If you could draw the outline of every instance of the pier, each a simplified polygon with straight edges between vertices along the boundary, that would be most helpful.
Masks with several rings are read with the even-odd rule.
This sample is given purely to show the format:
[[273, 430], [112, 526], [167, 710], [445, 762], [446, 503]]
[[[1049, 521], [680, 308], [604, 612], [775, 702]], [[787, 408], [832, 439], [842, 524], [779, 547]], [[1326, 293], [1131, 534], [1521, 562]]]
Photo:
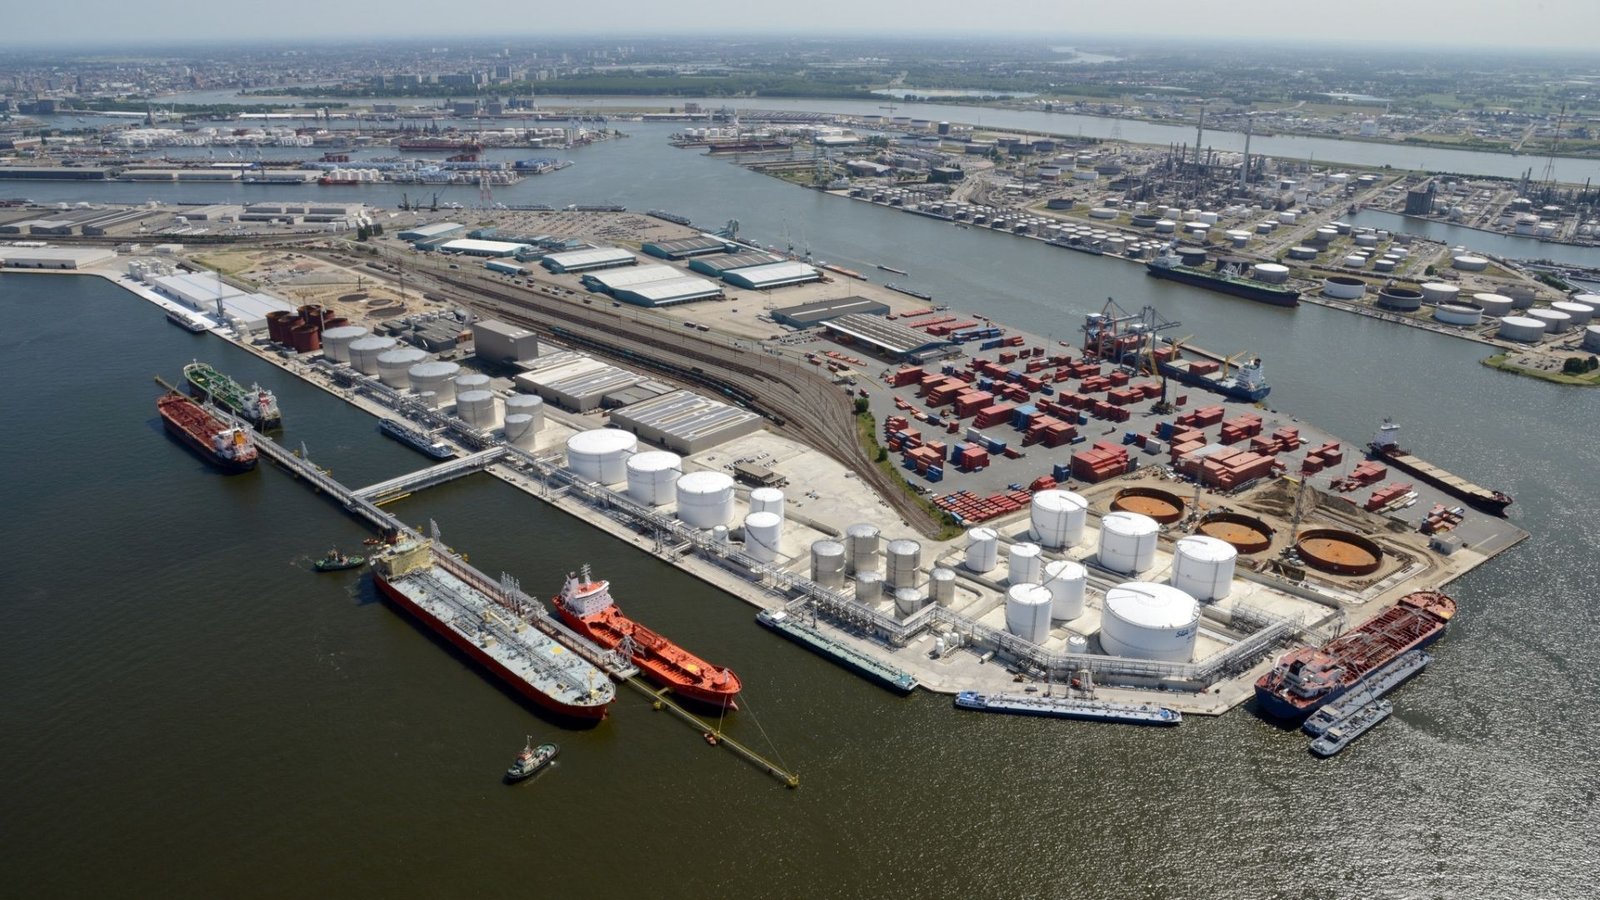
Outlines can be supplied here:
[[351, 491], [353, 497], [372, 500], [380, 504], [412, 492], [441, 484], [479, 471], [506, 457], [508, 450], [505, 446], [496, 446], [473, 454], [448, 461]]
[[653, 708], [667, 711], [699, 730], [713, 746], [724, 747], [758, 768], [781, 781], [790, 789], [798, 788], [800, 784], [799, 775], [774, 762], [748, 746], [724, 733], [719, 726], [714, 727], [672, 700], [667, 688], [657, 689], [637, 677], [622, 682], [651, 699]]

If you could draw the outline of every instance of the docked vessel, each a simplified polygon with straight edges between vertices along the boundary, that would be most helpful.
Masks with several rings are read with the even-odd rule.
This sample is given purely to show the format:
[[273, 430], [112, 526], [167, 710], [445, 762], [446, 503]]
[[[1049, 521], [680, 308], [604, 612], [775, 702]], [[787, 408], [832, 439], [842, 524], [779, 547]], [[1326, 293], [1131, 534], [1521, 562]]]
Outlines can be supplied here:
[[457, 454], [449, 445], [417, 429], [413, 428], [398, 420], [385, 418], [379, 422], [379, 430], [384, 434], [432, 458], [442, 460], [453, 458]]
[[1311, 752], [1320, 757], [1330, 757], [1340, 752], [1392, 714], [1392, 705], [1389, 700], [1377, 699], [1361, 707], [1345, 719], [1332, 726], [1309, 744]]
[[857, 271], [841, 266], [824, 262], [818, 262], [817, 267], [857, 280], [868, 281], [867, 276]]
[[226, 472], [237, 473], [254, 469], [258, 461], [258, 451], [245, 429], [218, 417], [191, 399], [175, 392], [171, 392], [158, 400], [158, 409], [166, 429], [214, 465]]
[[1212, 271], [1184, 265], [1179, 257], [1167, 249], [1146, 264], [1146, 270], [1149, 275], [1268, 304], [1287, 307], [1297, 306], [1300, 294], [1299, 290], [1258, 281], [1229, 271]]
[[263, 431], [281, 427], [282, 418], [275, 394], [254, 384], [248, 390], [231, 378], [205, 363], [194, 361], [184, 366], [183, 373], [193, 394], [209, 399]]
[[909, 288], [902, 287], [894, 283], [890, 283], [883, 285], [888, 289], [923, 300], [928, 301], [933, 300], [932, 296], [926, 293]]
[[903, 276], [909, 276], [909, 272], [905, 270], [882, 264], [877, 264], [877, 268], [884, 271]]
[[1439, 488], [1484, 512], [1503, 517], [1514, 499], [1510, 495], [1475, 484], [1416, 457], [1401, 448], [1398, 443], [1400, 424], [1386, 420], [1368, 446], [1369, 453], [1375, 459], [1405, 471]]
[[1443, 593], [1428, 591], [1412, 592], [1355, 629], [1318, 648], [1299, 648], [1281, 657], [1271, 671], [1258, 678], [1254, 688], [1261, 712], [1269, 717], [1299, 723], [1325, 705], [1340, 698], [1361, 685], [1403, 654], [1428, 646], [1445, 632], [1458, 607], [1455, 601]]
[[165, 317], [168, 322], [194, 334], [204, 333], [209, 327], [203, 322], [178, 311], [174, 310], [168, 310]]
[[505, 782], [514, 783], [528, 779], [551, 764], [559, 753], [559, 745], [552, 743], [546, 743], [534, 746], [530, 735], [524, 748], [514, 760], [511, 766], [505, 772]]
[[361, 566], [366, 561], [363, 556], [357, 555], [353, 556], [345, 554], [334, 548], [324, 557], [314, 562], [315, 569], [319, 572], [330, 572], [347, 570]]
[[759, 623], [798, 644], [813, 650], [866, 677], [900, 694], [910, 694], [918, 685], [918, 681], [910, 674], [881, 662], [871, 656], [843, 643], [831, 639], [783, 610], [764, 610], [756, 616]]
[[658, 634], [624, 616], [610, 595], [608, 582], [593, 580], [586, 565], [580, 575], [569, 574], [560, 593], [552, 602], [560, 618], [579, 633], [607, 649], [617, 649], [625, 653], [647, 678], [683, 697], [718, 708], [733, 708], [741, 687], [740, 678], [729, 669], [715, 667]]
[[1182, 714], [1176, 710], [1149, 704], [1129, 704], [1082, 698], [1040, 696], [1010, 693], [988, 694], [972, 691], [961, 691], [953, 701], [958, 708], [988, 712], [1160, 726], [1175, 726], [1182, 723]]
[[1249, 402], [1261, 402], [1270, 392], [1271, 388], [1264, 376], [1260, 358], [1255, 358], [1240, 365], [1232, 372], [1217, 372], [1213, 363], [1186, 361], [1158, 362], [1159, 371], [1168, 377], [1183, 383], [1203, 388], [1228, 397]]
[[530, 626], [495, 600], [496, 587], [478, 584], [468, 570], [451, 564], [449, 557], [436, 554], [429, 543], [407, 541], [387, 549], [373, 558], [372, 572], [381, 595], [532, 702], [554, 714], [580, 721], [596, 722], [605, 717], [616, 688], [604, 672], [542, 632]]
[[1301, 727], [1304, 732], [1313, 737], [1318, 736], [1340, 721], [1349, 717], [1362, 707], [1383, 696], [1426, 667], [1433, 659], [1425, 650], [1415, 650], [1403, 655], [1388, 665], [1377, 671], [1358, 688], [1336, 701], [1330, 702], [1309, 717]]
[[484, 149], [482, 144], [469, 140], [441, 138], [416, 138], [397, 141], [396, 147], [402, 151], [446, 151], [458, 153], [464, 152], [479, 153]]

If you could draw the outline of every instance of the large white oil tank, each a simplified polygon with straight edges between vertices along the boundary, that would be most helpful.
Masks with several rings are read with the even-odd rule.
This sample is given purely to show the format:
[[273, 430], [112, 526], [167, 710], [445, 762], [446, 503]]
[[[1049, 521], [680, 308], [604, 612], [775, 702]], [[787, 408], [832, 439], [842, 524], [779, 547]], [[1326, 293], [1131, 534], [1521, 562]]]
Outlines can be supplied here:
[[491, 380], [489, 376], [481, 373], [473, 372], [464, 372], [455, 378], [456, 389], [458, 396], [462, 393], [477, 390], [491, 390]]
[[1453, 257], [1452, 265], [1456, 270], [1471, 272], [1482, 272], [1489, 266], [1489, 260], [1485, 257], [1469, 254], [1461, 254]]
[[1142, 659], [1186, 663], [1192, 659], [1198, 630], [1199, 606], [1190, 595], [1173, 586], [1148, 582], [1130, 582], [1113, 587], [1106, 592], [1100, 635], [1101, 648], [1109, 655]]
[[821, 586], [836, 589], [842, 588], [845, 575], [845, 545], [841, 542], [823, 539], [814, 542], [811, 546], [811, 580]]
[[682, 458], [677, 454], [664, 451], [646, 451], [633, 454], [625, 463], [628, 496], [638, 502], [651, 506], [660, 506], [675, 500], [675, 485], [682, 474]]
[[744, 550], [757, 560], [763, 562], [772, 562], [778, 558], [782, 527], [782, 519], [774, 513], [766, 512], [757, 512], [746, 516], [744, 522]]
[[1586, 327], [1582, 346], [1584, 350], [1592, 352], [1600, 352], [1600, 325], [1591, 325]]
[[1502, 318], [1498, 336], [1505, 339], [1526, 342], [1538, 342], [1543, 336], [1547, 325], [1542, 319], [1525, 316], [1507, 316]]
[[913, 588], [918, 586], [921, 551], [920, 543], [912, 540], [895, 540], [889, 542], [885, 549], [886, 567], [886, 584], [890, 589]]
[[1289, 275], [1289, 267], [1276, 263], [1260, 263], [1253, 267], [1254, 279], [1265, 283], [1278, 284], [1287, 282]]
[[398, 343], [393, 337], [367, 336], [352, 340], [348, 346], [349, 361], [352, 367], [366, 375], [378, 375], [378, 356], [396, 347]]
[[459, 374], [460, 366], [456, 363], [440, 361], [426, 361], [412, 366], [407, 373], [411, 383], [412, 390], [419, 394], [429, 390], [435, 394], [437, 403], [441, 406], [450, 404], [455, 398], [454, 378]]
[[902, 616], [907, 616], [915, 612], [924, 605], [924, 596], [920, 591], [914, 588], [902, 588], [894, 590], [894, 595], [897, 612]]
[[882, 574], [875, 571], [862, 571], [855, 574], [855, 598], [862, 603], [876, 603], [882, 596], [884, 579]]
[[1052, 549], [1062, 549], [1074, 546], [1081, 541], [1087, 515], [1088, 503], [1081, 495], [1063, 490], [1049, 489], [1034, 493], [1030, 507], [1031, 536], [1042, 546]]
[[1171, 579], [1171, 585], [1200, 600], [1220, 600], [1231, 594], [1237, 556], [1237, 549], [1227, 542], [1206, 535], [1194, 535], [1180, 539], [1176, 544]]
[[456, 415], [470, 427], [481, 430], [490, 430], [496, 426], [498, 419], [497, 401], [495, 395], [487, 390], [475, 390], [457, 394], [456, 402]]
[[954, 604], [956, 593], [956, 573], [953, 569], [939, 567], [933, 569], [930, 574], [929, 591], [929, 598], [940, 606], [949, 607]]
[[1503, 295], [1491, 293], [1475, 293], [1472, 298], [1474, 303], [1480, 307], [1484, 315], [1499, 318], [1510, 314], [1514, 306], [1514, 301], [1510, 298]]
[[324, 357], [333, 362], [350, 363], [349, 347], [352, 342], [368, 335], [368, 328], [356, 325], [328, 327], [322, 333], [322, 348]]
[[1045, 564], [1043, 584], [1052, 595], [1051, 619], [1059, 621], [1066, 621], [1078, 618], [1084, 613], [1087, 582], [1087, 569], [1081, 563], [1071, 560], [1055, 560]]
[[1007, 631], [1032, 643], [1041, 644], [1048, 638], [1050, 626], [1052, 599], [1051, 592], [1042, 585], [1035, 583], [1022, 583], [1010, 587], [1007, 591], [1005, 605], [1005, 619]]
[[1435, 308], [1433, 318], [1442, 323], [1461, 326], [1476, 326], [1480, 324], [1484, 310], [1475, 303], [1458, 302], [1454, 303], [1441, 304]]
[[1569, 318], [1568, 324], [1572, 327], [1584, 327], [1588, 325], [1594, 313], [1595, 308], [1587, 304], [1571, 301], [1556, 301], [1551, 304], [1551, 310], [1566, 314]]
[[637, 438], [630, 433], [619, 429], [604, 428], [578, 432], [569, 438], [566, 445], [568, 468], [581, 478], [607, 485], [618, 484], [626, 480], [626, 461], [637, 449]]
[[734, 514], [734, 480], [724, 472], [689, 472], [676, 481], [677, 517], [688, 526], [704, 529], [728, 524]]
[[1538, 319], [1545, 323], [1545, 332], [1552, 334], [1561, 333], [1567, 329], [1570, 324], [1571, 318], [1567, 313], [1554, 309], [1528, 309], [1526, 316]]
[[535, 433], [543, 427], [544, 417], [544, 403], [543, 398], [531, 394], [515, 393], [504, 399], [504, 407], [505, 413], [508, 418], [513, 415], [526, 415], [533, 419], [532, 429]]
[[1011, 545], [1008, 555], [1008, 583], [1013, 585], [1024, 583], [1038, 583], [1042, 582], [1043, 562], [1040, 545], [1028, 542], [1019, 542]]
[[846, 528], [846, 573], [854, 576], [861, 572], [877, 571], [880, 563], [880, 550], [881, 532], [877, 526], [866, 523], [859, 523]]
[[400, 347], [379, 353], [376, 358], [377, 373], [382, 383], [397, 390], [405, 390], [411, 387], [409, 372], [411, 368], [428, 360], [428, 354], [421, 349], [410, 347]]
[[998, 566], [998, 534], [995, 529], [986, 527], [971, 528], [967, 533], [967, 545], [965, 557], [965, 566], [971, 571], [981, 574], [993, 571]]
[[1446, 303], [1456, 300], [1460, 292], [1460, 288], [1454, 285], [1437, 282], [1431, 282], [1420, 285], [1424, 301], [1435, 304]]
[[527, 451], [531, 451], [537, 449], [537, 440], [538, 428], [534, 417], [525, 413], [507, 414], [504, 418], [503, 429], [505, 440], [516, 448]]
[[1100, 566], [1129, 575], [1144, 571], [1153, 566], [1159, 526], [1154, 520], [1141, 514], [1118, 511], [1109, 513], [1102, 518], [1098, 554]]
[[758, 487], [751, 491], [749, 498], [749, 512], [771, 512], [777, 514], [782, 520], [784, 513], [785, 495], [781, 489], [770, 487]]

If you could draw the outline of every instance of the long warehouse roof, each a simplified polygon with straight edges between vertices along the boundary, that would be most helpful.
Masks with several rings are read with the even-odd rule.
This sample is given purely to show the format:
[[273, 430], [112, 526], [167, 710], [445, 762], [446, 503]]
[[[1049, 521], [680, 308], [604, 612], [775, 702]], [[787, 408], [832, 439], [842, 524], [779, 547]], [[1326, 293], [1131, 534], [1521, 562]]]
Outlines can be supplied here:
[[646, 401], [635, 403], [612, 412], [612, 422], [631, 424], [636, 427], [651, 430], [689, 442], [732, 427], [745, 425], [761, 418], [757, 413], [729, 405], [687, 390], [678, 390]]
[[843, 333], [896, 354], [908, 354], [949, 345], [951, 342], [938, 339], [895, 322], [888, 321], [878, 316], [858, 314], [848, 314], [823, 323], [825, 328]]
[[680, 270], [666, 264], [650, 264], [637, 266], [624, 270], [603, 271], [586, 276], [585, 280], [597, 283], [608, 290], [633, 287], [650, 283], [667, 281], [685, 276]]
[[553, 271], [563, 271], [574, 272], [589, 268], [633, 264], [638, 260], [631, 252], [618, 248], [590, 248], [559, 252], [546, 255], [540, 262]]
[[782, 262], [724, 271], [721, 277], [726, 281], [751, 289], [760, 289], [800, 283], [816, 280], [821, 277], [820, 271], [813, 267], [804, 263], [786, 261]]

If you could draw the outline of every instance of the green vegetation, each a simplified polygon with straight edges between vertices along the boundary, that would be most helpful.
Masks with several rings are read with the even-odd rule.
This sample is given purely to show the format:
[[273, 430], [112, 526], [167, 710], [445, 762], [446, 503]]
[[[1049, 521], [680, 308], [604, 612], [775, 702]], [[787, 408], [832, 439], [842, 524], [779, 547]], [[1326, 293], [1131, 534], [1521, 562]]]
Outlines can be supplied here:
[[924, 509], [942, 527], [935, 539], [941, 541], [953, 539], [963, 533], [964, 529], [947, 511], [941, 509], [909, 483], [895, 465], [887, 449], [878, 443], [875, 417], [866, 409], [867, 403], [866, 398], [859, 398], [856, 402], [856, 423], [859, 441], [875, 464]]
[[[1560, 384], [1589, 387], [1600, 387], [1600, 360], [1593, 356], [1586, 358], [1572, 357], [1567, 360], [1561, 372], [1524, 367], [1510, 360], [1508, 354], [1497, 354], [1481, 361], [1483, 365], [1505, 372]], [[1569, 369], [1583, 368], [1582, 374], [1572, 374]]]

